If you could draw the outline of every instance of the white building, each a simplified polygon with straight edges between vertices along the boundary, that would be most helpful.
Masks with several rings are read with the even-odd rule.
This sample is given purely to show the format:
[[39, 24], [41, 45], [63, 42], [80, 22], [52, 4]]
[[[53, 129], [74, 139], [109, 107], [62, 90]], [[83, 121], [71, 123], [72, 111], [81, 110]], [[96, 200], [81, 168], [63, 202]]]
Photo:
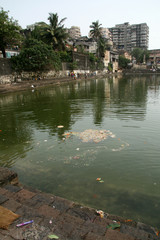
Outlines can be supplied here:
[[80, 28], [81, 27], [73, 26], [69, 29], [68, 28], [68, 33], [70, 38], [76, 39], [81, 37], [81, 33]]

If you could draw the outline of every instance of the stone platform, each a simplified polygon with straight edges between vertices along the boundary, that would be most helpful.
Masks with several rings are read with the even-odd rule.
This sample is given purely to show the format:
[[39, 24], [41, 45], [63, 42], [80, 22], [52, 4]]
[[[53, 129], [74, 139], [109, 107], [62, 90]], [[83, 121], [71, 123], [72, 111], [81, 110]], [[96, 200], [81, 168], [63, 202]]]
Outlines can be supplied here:
[[[17, 179], [17, 174], [7, 169], [0, 168], [0, 205], [21, 216], [9, 226], [8, 230], [0, 229], [0, 240], [49, 240], [54, 235], [58, 237], [51, 239], [68, 240], [78, 240], [82, 239], [87, 240], [134, 240], [138, 239], [147, 240], [159, 240], [158, 231], [154, 228], [139, 222], [138, 223], [128, 219], [126, 219], [106, 213], [105, 212], [102, 218], [95, 210], [53, 195], [45, 193], [22, 186], [19, 185]], [[20, 227], [16, 227], [17, 224], [28, 221], [33, 220], [33, 223]], [[116, 229], [112, 229], [116, 224], [120, 225]]]

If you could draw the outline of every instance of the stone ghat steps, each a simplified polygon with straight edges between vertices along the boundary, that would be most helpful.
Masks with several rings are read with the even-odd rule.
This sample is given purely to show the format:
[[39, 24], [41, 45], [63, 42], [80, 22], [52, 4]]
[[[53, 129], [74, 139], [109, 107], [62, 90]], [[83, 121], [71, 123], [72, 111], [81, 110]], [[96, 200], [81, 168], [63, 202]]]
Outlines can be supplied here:
[[[87, 240], [134, 240], [138, 239], [147, 240], [158, 240], [160, 237], [156, 235], [156, 231], [154, 228], [142, 223], [138, 223], [105, 213], [103, 218], [100, 217], [94, 209], [85, 207], [62, 198], [35, 190], [19, 186], [8, 184], [0, 188], [0, 205], [21, 216], [9, 226], [8, 230], [0, 229], [0, 239], [3, 240], [41, 240], [49, 240], [48, 236], [54, 234], [59, 237], [60, 240], [78, 240], [82, 239]], [[120, 227], [114, 230], [106, 228], [111, 224], [115, 224], [115, 221], [120, 224]], [[25, 226], [17, 228], [16, 225], [23, 222], [29, 221], [33, 220], [34, 222]]]
[[[4, 207], [21, 216], [9, 226], [7, 230], [0, 229], [0, 240], [50, 240], [49, 236], [55, 234], [59, 240], [78, 240], [82, 239], [87, 240], [138, 240], [156, 240], [160, 239], [156, 229], [142, 223], [139, 223], [116, 216], [105, 213], [103, 218], [98, 215], [95, 209], [86, 207], [65, 199], [33, 189], [30, 189], [19, 184], [17, 174], [9, 169], [0, 167], [0, 206]], [[16, 227], [17, 224], [29, 221], [33, 219], [33, 223], [20, 227]], [[114, 230], [110, 228], [113, 224], [118, 224], [118, 228]]]

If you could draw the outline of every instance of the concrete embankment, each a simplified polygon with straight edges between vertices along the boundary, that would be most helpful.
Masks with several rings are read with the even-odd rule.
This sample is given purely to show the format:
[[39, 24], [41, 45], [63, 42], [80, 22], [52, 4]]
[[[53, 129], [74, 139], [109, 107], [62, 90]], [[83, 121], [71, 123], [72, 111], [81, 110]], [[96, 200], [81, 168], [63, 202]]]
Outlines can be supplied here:
[[[37, 80], [26, 80], [14, 82], [10, 81], [2, 84], [0, 84], [0, 93], [6, 93], [11, 92], [22, 91], [32, 89], [38, 89], [38, 88], [46, 86], [59, 85], [66, 83], [72, 82], [79, 81], [86, 79], [88, 80], [93, 78], [102, 77], [105, 75], [98, 73], [100, 74], [94, 75], [88, 74], [87, 78], [84, 74], [82, 74], [77, 78], [76, 79], [72, 77], [65, 76], [57, 77], [53, 77]], [[8, 77], [10, 76], [6, 76], [4, 77]]]
[[[154, 228], [139, 222], [136, 222], [129, 219], [126, 219], [106, 213], [98, 213], [95, 209], [89, 208], [65, 199], [33, 189], [30, 189], [19, 184], [17, 173], [5, 168], [0, 168], [0, 207], [6, 211], [10, 210], [8, 214], [17, 214], [16, 220], [11, 223], [1, 211], [0, 218], [0, 240], [47, 240], [51, 239], [68, 240], [78, 240], [82, 239], [87, 240], [134, 240], [138, 239], [147, 240], [159, 240], [158, 231]], [[33, 222], [19, 227], [16, 225], [33, 220]], [[6, 221], [6, 225], [4, 228], [8, 225], [8, 229], [7, 229], [3, 229], [4, 220]]]

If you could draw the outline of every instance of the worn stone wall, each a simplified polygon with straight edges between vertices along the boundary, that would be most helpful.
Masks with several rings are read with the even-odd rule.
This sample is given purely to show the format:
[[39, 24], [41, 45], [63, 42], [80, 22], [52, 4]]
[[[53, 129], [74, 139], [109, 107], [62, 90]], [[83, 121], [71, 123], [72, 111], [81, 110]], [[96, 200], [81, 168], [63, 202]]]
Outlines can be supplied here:
[[89, 56], [83, 53], [73, 52], [73, 61], [77, 62], [78, 68], [78, 69], [83, 70], [89, 70], [90, 64], [89, 60]]
[[8, 59], [0, 58], [0, 84], [9, 83], [13, 80], [12, 71], [10, 59]]
[[0, 76], [7, 75], [8, 75], [12, 74], [12, 71], [10, 59], [8, 59], [0, 58]]
[[[62, 66], [62, 71], [50, 71], [41, 73], [29, 72], [22, 72], [21, 74], [15, 73], [17, 72], [12, 71], [10, 59], [2, 59], [1, 57], [0, 62], [0, 84], [10, 84], [14, 82], [19, 82], [27, 80], [35, 80], [39, 78], [39, 77], [42, 79], [48, 79], [59, 78], [68, 77], [70, 71], [68, 63], [63, 63]], [[88, 74], [91, 73], [89, 66], [90, 64], [88, 55], [83, 54], [74, 52], [73, 55], [73, 61], [76, 61], [78, 66], [78, 70], [75, 70], [75, 73], [83, 74], [88, 73]]]

